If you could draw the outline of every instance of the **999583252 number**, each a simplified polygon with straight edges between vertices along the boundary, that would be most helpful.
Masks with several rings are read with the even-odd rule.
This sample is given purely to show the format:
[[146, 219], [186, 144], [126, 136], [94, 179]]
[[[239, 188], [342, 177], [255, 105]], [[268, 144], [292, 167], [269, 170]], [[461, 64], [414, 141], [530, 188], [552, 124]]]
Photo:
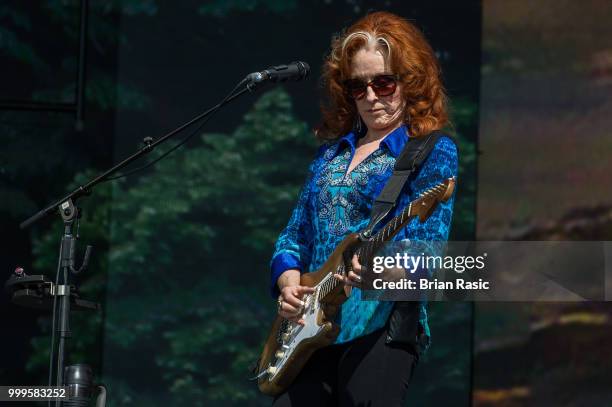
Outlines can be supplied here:
[[0, 386], [0, 401], [39, 401], [63, 399], [67, 399], [68, 395], [68, 387], [42, 386]]

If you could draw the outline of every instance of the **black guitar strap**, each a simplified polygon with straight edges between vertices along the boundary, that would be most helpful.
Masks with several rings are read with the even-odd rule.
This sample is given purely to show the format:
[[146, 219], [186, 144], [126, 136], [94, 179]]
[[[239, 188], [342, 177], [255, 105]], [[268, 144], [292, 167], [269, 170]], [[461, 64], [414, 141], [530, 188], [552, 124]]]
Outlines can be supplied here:
[[457, 144], [455, 138], [438, 130], [436, 130], [425, 136], [409, 138], [395, 163], [393, 173], [376, 199], [373, 205], [369, 224], [362, 233], [365, 238], [369, 238], [377, 224], [393, 209], [402, 190], [409, 177], [422, 165], [432, 150], [439, 138], [443, 136], [447, 137]]

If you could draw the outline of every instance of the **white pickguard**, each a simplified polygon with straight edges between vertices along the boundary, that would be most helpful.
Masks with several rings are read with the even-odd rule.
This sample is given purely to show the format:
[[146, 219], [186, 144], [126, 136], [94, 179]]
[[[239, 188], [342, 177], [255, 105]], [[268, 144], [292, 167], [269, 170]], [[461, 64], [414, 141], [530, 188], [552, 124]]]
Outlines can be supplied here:
[[282, 369], [297, 347], [302, 342], [315, 336], [321, 332], [322, 326], [318, 324], [317, 320], [321, 307], [321, 303], [317, 300], [320, 288], [329, 278], [334, 278], [330, 272], [315, 288], [317, 290], [312, 294], [303, 297], [303, 301], [305, 302], [304, 311], [302, 318], [306, 324], [302, 325], [294, 322], [289, 322], [289, 329], [279, 348], [280, 355], [277, 353], [280, 357], [276, 357], [274, 363], [268, 369], [268, 380], [272, 380], [277, 373]]

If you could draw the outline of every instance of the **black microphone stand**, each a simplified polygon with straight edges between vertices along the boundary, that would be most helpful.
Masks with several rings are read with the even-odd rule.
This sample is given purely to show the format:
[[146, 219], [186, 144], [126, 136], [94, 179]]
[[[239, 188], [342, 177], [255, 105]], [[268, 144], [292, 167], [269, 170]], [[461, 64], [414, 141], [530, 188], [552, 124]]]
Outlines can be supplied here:
[[[64, 373], [65, 347], [66, 341], [71, 335], [69, 319], [70, 312], [71, 287], [69, 274], [77, 274], [87, 268], [92, 247], [88, 245], [85, 253], [83, 262], [80, 268], [75, 269], [75, 247], [78, 236], [78, 225], [80, 214], [79, 210], [74, 204], [71, 198], [60, 205], [60, 214], [64, 222], [64, 234], [61, 241], [60, 248], [60, 256], [58, 272], [55, 285], [53, 285], [51, 294], [54, 296], [53, 308], [54, 312], [56, 308], [56, 300], [59, 296], [59, 320], [57, 326], [57, 331], [51, 333], [58, 335], [57, 359], [56, 382], [56, 386], [62, 386], [64, 383]], [[72, 229], [75, 223], [77, 223], [77, 236], [73, 236]], [[61, 402], [56, 399], [56, 406], [60, 406]], [[53, 359], [53, 352], [51, 356]]]
[[[70, 303], [71, 295], [70, 275], [79, 273], [87, 267], [92, 247], [87, 245], [82, 266], [78, 269], [74, 268], [75, 260], [75, 244], [78, 237], [78, 224], [81, 212], [76, 203], [79, 198], [89, 195], [94, 187], [101, 182], [108, 181], [109, 177], [149, 152], [175, 135], [193, 124], [217, 111], [223, 106], [248, 91], [253, 91], [256, 87], [249, 78], [244, 78], [223, 101], [162, 137], [156, 140], [150, 137], [145, 137], [143, 147], [136, 152], [60, 199], [54, 202], [21, 223], [19, 228], [23, 229], [58, 210], [64, 222], [64, 232], [60, 245], [60, 252], [56, 279], [50, 294], [54, 296], [53, 305], [53, 326], [57, 328], [52, 333], [52, 339], [58, 334], [57, 354], [52, 340], [50, 356], [50, 365], [57, 355], [55, 386], [65, 386], [64, 379], [65, 342], [71, 335], [69, 318], [71, 305]], [[59, 319], [56, 324], [55, 312], [57, 298], [59, 297]], [[52, 367], [50, 367], [49, 378], [49, 386], [52, 386]], [[63, 402], [56, 399], [56, 406], [60, 406], [64, 403], [70, 404], [70, 401]], [[73, 225], [77, 223], [77, 236], [73, 236]], [[234, 93], [236, 89], [244, 85], [244, 88]]]

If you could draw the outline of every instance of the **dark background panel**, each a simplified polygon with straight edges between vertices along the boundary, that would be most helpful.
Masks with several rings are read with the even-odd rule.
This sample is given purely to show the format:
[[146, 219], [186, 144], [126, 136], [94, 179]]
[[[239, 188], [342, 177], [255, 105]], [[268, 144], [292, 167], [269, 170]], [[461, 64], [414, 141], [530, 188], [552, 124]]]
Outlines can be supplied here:
[[[52, 275], [61, 227], [58, 220], [45, 220], [26, 232], [17, 229], [18, 223], [54, 198], [135, 150], [144, 136], [158, 137], [217, 102], [245, 74], [276, 64], [302, 59], [312, 65], [311, 79], [245, 96], [222, 111], [186, 146], [153, 168], [118, 182], [99, 187], [90, 198], [83, 200], [82, 241], [97, 246], [91, 268], [79, 280], [83, 297], [103, 301], [103, 313], [74, 315], [74, 337], [70, 342], [69, 362], [91, 363], [99, 379], [109, 385], [112, 405], [267, 405], [248, 378], [248, 366], [257, 355], [275, 309], [268, 295], [268, 263], [275, 237], [286, 221], [316, 146], [310, 130], [319, 121], [320, 67], [333, 35], [369, 10], [388, 10], [410, 19], [423, 29], [440, 58], [454, 113], [453, 120], [460, 141], [462, 177], [452, 234], [461, 240], [473, 237], [480, 44], [480, 2], [418, 4], [395, 1], [379, 2], [327, 1], [301, 2], [254, 1], [224, 2], [126, 0], [90, 3], [84, 130], [76, 130], [73, 114], [2, 111], [3, 134], [9, 141], [0, 161], [4, 199], [2, 223], [11, 234], [3, 246], [2, 264], [7, 276], [16, 264]], [[432, 304], [431, 311], [434, 346], [419, 367], [410, 396], [417, 404], [442, 403], [469, 404], [471, 308], [463, 304]], [[33, 68], [21, 70], [10, 85], [35, 101], [41, 91], [71, 95], [77, 37], [74, 30], [79, 1], [32, 3], [10, 2], [5, 6], [39, 22], [31, 33], [52, 23], [66, 39], [62, 51], [53, 52], [49, 65], [59, 68], [41, 84]], [[5, 303], [2, 307], [3, 317], [11, 327], [2, 356], [0, 382], [45, 383], [47, 373], [48, 319]], [[38, 42], [15, 27], [19, 39], [45, 56], [46, 40]], [[3, 47], [1, 56], [16, 71], [22, 62]], [[172, 142], [148, 158], [164, 152]]]

